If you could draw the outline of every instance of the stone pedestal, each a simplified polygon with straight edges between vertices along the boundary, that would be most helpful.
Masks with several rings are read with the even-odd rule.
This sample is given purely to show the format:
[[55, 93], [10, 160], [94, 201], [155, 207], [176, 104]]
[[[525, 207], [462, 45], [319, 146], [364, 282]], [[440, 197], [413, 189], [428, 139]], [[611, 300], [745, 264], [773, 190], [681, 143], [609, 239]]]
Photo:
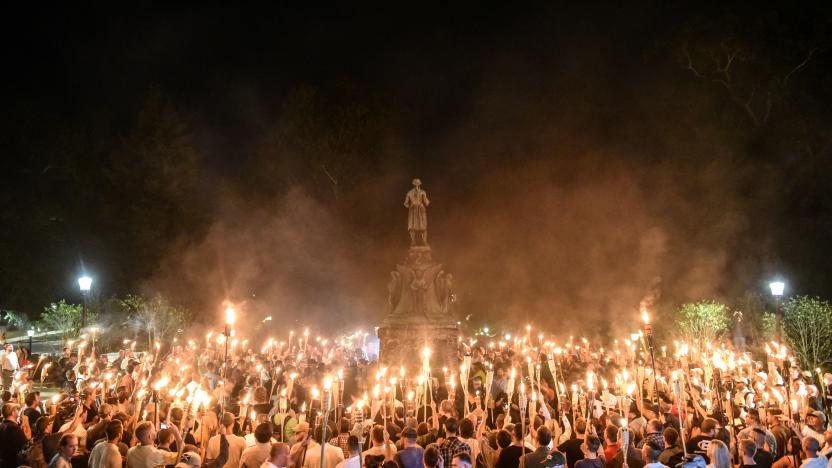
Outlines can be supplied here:
[[388, 285], [388, 316], [382, 323], [378, 332], [380, 343], [380, 362], [389, 365], [404, 365], [412, 369], [421, 365], [422, 351], [426, 345], [432, 350], [431, 361], [432, 367], [455, 366], [458, 340], [458, 329], [453, 312], [454, 296], [452, 290], [453, 276], [443, 271], [442, 265], [433, 261], [430, 246], [411, 246], [404, 263], [391, 272], [391, 279]]
[[414, 371], [421, 369], [422, 361], [422, 351], [426, 345], [431, 349], [431, 367], [435, 369], [445, 367], [452, 368], [458, 366], [456, 355], [458, 343], [459, 331], [457, 326], [428, 325], [392, 325], [380, 327], [378, 333], [380, 344], [380, 362], [386, 366], [403, 366]]

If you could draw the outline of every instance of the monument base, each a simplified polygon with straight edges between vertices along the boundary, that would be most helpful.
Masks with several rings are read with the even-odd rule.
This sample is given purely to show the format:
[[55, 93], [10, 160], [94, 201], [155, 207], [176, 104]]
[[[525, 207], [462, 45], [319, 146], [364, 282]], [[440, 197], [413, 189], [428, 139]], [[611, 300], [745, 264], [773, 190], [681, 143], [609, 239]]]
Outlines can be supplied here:
[[457, 366], [457, 353], [459, 337], [459, 328], [455, 325], [443, 325], [421, 324], [406, 325], [386, 324], [378, 329], [378, 335], [380, 343], [380, 363], [387, 366], [396, 366], [403, 365], [409, 369], [420, 369], [422, 364], [422, 350], [427, 346], [431, 351], [430, 363], [432, 368], [440, 368], [444, 367], [453, 368]]

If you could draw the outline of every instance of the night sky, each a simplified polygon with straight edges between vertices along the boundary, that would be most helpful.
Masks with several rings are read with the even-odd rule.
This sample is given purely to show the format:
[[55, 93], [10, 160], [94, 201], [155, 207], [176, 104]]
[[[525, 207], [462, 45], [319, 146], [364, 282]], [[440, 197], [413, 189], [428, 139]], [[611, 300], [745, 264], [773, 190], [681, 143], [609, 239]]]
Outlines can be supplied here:
[[541, 319], [575, 328], [608, 323], [646, 306], [662, 314], [689, 300], [717, 299], [741, 310], [750, 295], [765, 295], [769, 279], [785, 279], [789, 293], [831, 297], [832, 216], [832, 89], [828, 84], [832, 14], [820, 6], [678, 5], [661, 2], [583, 7], [547, 3], [523, 6], [474, 4], [408, 9], [397, 5], [300, 9], [295, 5], [260, 7], [156, 5], [125, 11], [77, 6], [29, 10], [8, 16], [4, 30], [4, 85], [0, 307], [36, 316], [46, 303], [62, 298], [79, 301], [75, 279], [82, 268], [94, 275], [98, 296], [160, 292], [210, 318], [227, 298], [254, 315], [305, 321], [327, 318], [327, 328], [374, 323], [385, 314], [388, 273], [404, 257], [408, 243], [403, 199], [413, 177], [420, 177], [432, 202], [428, 214], [433, 255], [455, 276], [458, 313], [480, 323]]

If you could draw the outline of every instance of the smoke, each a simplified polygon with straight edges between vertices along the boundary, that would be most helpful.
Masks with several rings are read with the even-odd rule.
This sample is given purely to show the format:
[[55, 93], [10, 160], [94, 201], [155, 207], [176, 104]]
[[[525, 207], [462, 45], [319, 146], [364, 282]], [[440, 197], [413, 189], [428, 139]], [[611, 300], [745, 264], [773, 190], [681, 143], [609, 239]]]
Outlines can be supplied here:
[[[610, 336], [630, 329], [643, 308], [662, 318], [681, 303], [704, 298], [724, 299], [753, 283], [767, 235], [751, 229], [753, 214], [772, 198], [772, 190], [754, 184], [761, 170], [737, 158], [743, 142], [724, 130], [712, 116], [725, 108], [719, 98], [706, 93], [670, 60], [647, 63], [624, 63], [643, 52], [641, 42], [627, 50], [617, 32], [603, 36], [608, 48], [578, 47], [557, 59], [541, 58], [541, 50], [497, 47], [466, 50], [465, 68], [442, 56], [434, 63], [406, 60], [415, 52], [402, 49], [390, 63], [382, 62], [386, 88], [403, 101], [407, 122], [393, 129], [393, 138], [407, 143], [404, 155], [381, 152], [367, 157], [380, 166], [344, 183], [338, 204], [313, 185], [309, 173], [294, 173], [281, 179], [286, 187], [271, 198], [251, 197], [250, 179], [220, 176], [226, 188], [219, 194], [214, 222], [203, 240], [171, 254], [151, 284], [191, 303], [205, 321], [218, 320], [223, 299], [240, 305], [250, 324], [272, 315], [275, 330], [310, 328], [331, 332], [371, 327], [385, 317], [388, 274], [405, 256], [408, 243], [403, 197], [411, 178], [420, 177], [432, 202], [428, 210], [429, 236], [434, 256], [455, 278], [458, 320], [470, 315], [472, 324], [513, 327], [532, 323], [549, 332]], [[298, 167], [297, 156], [286, 152], [261, 165], [264, 181]], [[529, 46], [551, 29], [547, 25], [516, 40]], [[253, 85], [247, 92], [269, 94]], [[583, 31], [584, 37], [595, 39], [595, 31]], [[222, 132], [218, 127], [201, 133]]]

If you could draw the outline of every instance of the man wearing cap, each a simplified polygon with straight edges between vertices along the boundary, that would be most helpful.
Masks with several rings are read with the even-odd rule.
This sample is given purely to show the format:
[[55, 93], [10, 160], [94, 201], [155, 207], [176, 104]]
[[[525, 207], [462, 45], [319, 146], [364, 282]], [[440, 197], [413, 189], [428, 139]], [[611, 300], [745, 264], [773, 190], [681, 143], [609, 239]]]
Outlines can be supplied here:
[[24, 432], [20, 427], [17, 422], [19, 414], [19, 408], [17, 404], [11, 403], [5, 403], [2, 407], [2, 416], [3, 420], [0, 424], [0, 458], [0, 468], [15, 468], [18, 466], [17, 459], [17, 455], [26, 443], [27, 439]]
[[292, 442], [295, 444], [302, 443], [307, 439], [310, 428], [309, 424], [305, 421], [297, 423], [294, 427], [293, 426], [292, 435], [294, 439]]
[[187, 451], [189, 452], [184, 452], [180, 458], [180, 462], [175, 465], [175, 468], [197, 468], [201, 467], [202, 463], [200, 455], [196, 452], [192, 451]]
[[424, 449], [417, 444], [417, 430], [411, 427], [405, 427], [402, 434], [403, 449], [395, 454], [394, 459], [400, 468], [421, 468], [423, 459]]
[[826, 417], [824, 413], [817, 410], [809, 412], [806, 416], [806, 422], [801, 431], [803, 437], [810, 437], [818, 441], [820, 447], [825, 443], [823, 434], [826, 423]]

